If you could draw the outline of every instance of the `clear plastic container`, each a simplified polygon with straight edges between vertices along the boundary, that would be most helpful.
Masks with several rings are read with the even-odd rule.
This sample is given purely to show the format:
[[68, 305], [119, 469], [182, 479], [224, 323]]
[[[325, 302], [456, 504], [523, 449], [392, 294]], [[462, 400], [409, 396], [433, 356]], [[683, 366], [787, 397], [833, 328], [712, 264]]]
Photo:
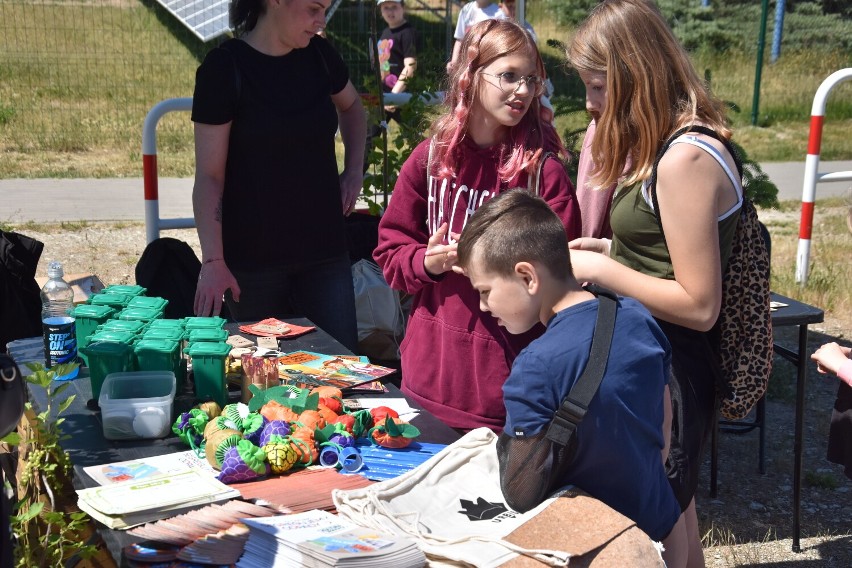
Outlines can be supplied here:
[[175, 375], [168, 371], [138, 371], [130, 372], [111, 373], [106, 377], [98, 400], [101, 411], [104, 437], [111, 440], [161, 438], [167, 436], [171, 430], [176, 382]]

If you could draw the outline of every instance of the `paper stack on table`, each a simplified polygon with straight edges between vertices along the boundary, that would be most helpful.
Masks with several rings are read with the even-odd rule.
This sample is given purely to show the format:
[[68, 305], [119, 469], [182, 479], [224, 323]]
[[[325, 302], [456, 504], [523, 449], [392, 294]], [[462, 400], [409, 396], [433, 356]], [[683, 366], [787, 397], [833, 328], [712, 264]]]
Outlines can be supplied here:
[[142, 480], [78, 490], [78, 507], [95, 519], [112, 529], [125, 529], [145, 523], [174, 516], [202, 505], [240, 497], [240, 492], [210, 476], [207, 472], [196, 469], [190, 469], [183, 472], [151, 476]]
[[427, 558], [412, 540], [365, 528], [325, 511], [314, 510], [296, 514], [244, 520], [250, 531], [243, 556], [237, 564], [237, 568], [273, 568], [299, 566], [310, 568], [315, 567], [409, 568], [425, 566]]

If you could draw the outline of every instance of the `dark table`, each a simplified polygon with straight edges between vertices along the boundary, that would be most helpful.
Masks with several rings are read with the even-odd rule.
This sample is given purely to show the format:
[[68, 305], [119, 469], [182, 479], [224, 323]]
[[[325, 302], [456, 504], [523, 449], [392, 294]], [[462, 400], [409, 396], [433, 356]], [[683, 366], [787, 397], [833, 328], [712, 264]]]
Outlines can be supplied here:
[[[69, 437], [62, 445], [71, 458], [74, 469], [74, 485], [76, 489], [95, 486], [95, 482], [83, 471], [84, 467], [137, 459], [188, 450], [187, 446], [174, 435], [157, 440], [113, 441], [104, 439], [100, 412], [90, 410], [85, 403], [92, 397], [87, 368], [81, 368], [79, 378], [69, 382], [69, 386], [60, 397], [64, 399], [72, 395], [77, 397], [62, 415], [66, 419], [60, 427]], [[318, 329], [295, 338], [278, 340], [282, 351], [306, 350], [330, 354], [349, 354], [348, 350], [323, 330]], [[408, 400], [410, 406], [421, 411], [411, 422], [421, 431], [420, 441], [432, 443], [449, 444], [459, 438], [459, 434], [413, 402]], [[100, 525], [98, 532], [104, 540], [113, 558], [125, 565], [121, 548], [140, 540], [124, 531], [111, 530]], [[22, 368], [26, 361], [44, 361], [40, 338], [33, 338], [17, 353], [16, 360]], [[29, 384], [30, 399], [37, 413], [47, 407], [46, 393], [40, 388]], [[374, 397], [405, 398], [394, 384], [386, 384], [388, 393], [358, 393], [357, 398]], [[175, 399], [175, 414], [192, 406], [194, 400], [191, 393], [185, 393]], [[309, 320], [302, 318], [288, 318], [288, 322], [301, 326], [313, 326]], [[225, 325], [233, 335], [239, 333], [239, 324], [234, 323]], [[230, 392], [231, 402], [239, 402], [239, 390]]]
[[[803, 419], [808, 357], [808, 325], [816, 323], [822, 323], [824, 319], [824, 313], [821, 309], [772, 292], [771, 301], [787, 305], [772, 312], [772, 321], [773, 329], [790, 326], [798, 326], [798, 345], [795, 351], [783, 346], [776, 342], [773, 346], [775, 353], [796, 366], [796, 388], [794, 450], [793, 500], [793, 537], [792, 550], [800, 553], [800, 510], [803, 443]], [[722, 428], [740, 432], [760, 428], [759, 451], [759, 471], [765, 473], [764, 463], [765, 445], [765, 400], [761, 399], [755, 407], [755, 419], [740, 421], [718, 421]], [[717, 457], [717, 443], [716, 428], [713, 429], [711, 444], [711, 495], [715, 497], [716, 489]]]

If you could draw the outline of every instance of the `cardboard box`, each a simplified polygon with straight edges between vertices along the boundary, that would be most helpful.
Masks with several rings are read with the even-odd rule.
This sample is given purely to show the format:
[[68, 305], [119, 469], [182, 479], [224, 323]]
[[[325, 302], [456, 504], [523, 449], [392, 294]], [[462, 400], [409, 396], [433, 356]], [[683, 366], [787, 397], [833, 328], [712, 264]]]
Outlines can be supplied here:
[[[68, 274], [64, 275], [64, 279], [72, 288], [74, 292], [74, 304], [81, 304], [87, 302], [90, 297], [104, 289], [105, 285], [101, 281], [98, 276], [91, 274], [78, 273], [76, 274]], [[39, 288], [43, 287], [48, 280], [47, 276], [36, 277]]]

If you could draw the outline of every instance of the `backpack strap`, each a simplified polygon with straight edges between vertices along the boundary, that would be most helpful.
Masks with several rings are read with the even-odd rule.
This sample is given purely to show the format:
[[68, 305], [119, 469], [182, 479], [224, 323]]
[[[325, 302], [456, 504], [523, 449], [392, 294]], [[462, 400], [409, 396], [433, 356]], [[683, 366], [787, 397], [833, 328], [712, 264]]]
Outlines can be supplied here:
[[535, 171], [535, 173], [528, 176], [528, 191], [539, 197], [541, 196], [541, 179], [543, 172], [544, 165], [547, 159], [551, 157], [554, 154], [551, 152], [545, 152], [542, 156]]
[[612, 340], [617, 308], [617, 296], [610, 290], [591, 284], [585, 288], [596, 295], [599, 303], [597, 317], [588, 361], [580, 377], [573, 386], [557, 411], [547, 430], [546, 438], [559, 445], [567, 447], [572, 442], [576, 429], [586, 414], [589, 404], [598, 390], [606, 369]]
[[[734, 160], [737, 168], [738, 173], [741, 179], [743, 175], [743, 165], [738, 153], [729, 140], [721, 136], [713, 130], [700, 125], [689, 125], [678, 130], [665, 141], [658, 151], [653, 165], [648, 188], [648, 192], [652, 200], [654, 213], [660, 227], [660, 231], [665, 241], [665, 236], [661, 220], [656, 192], [657, 172], [658, 166], [665, 153], [675, 140], [687, 132], [697, 132], [715, 139], [723, 144]], [[745, 189], [743, 186], [743, 203], [746, 199], [745, 194]]]

